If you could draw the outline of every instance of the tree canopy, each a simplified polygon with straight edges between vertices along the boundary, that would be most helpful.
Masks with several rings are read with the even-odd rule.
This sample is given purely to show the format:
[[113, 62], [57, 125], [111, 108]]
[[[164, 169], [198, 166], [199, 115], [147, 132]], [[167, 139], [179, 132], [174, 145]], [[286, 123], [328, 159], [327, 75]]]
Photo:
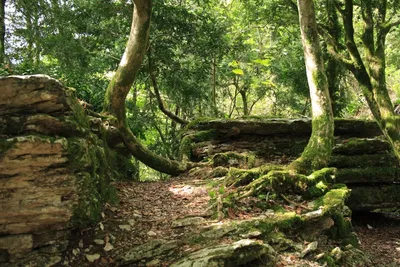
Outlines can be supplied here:
[[[256, 0], [223, 0], [197, 1], [193, 0], [147, 1], [121, 1], [41, 0], [35, 5], [23, 0], [3, 0], [0, 15], [3, 30], [0, 49], [2, 60], [1, 75], [43, 73], [59, 79], [67, 85], [76, 89], [79, 97], [91, 105], [94, 112], [117, 112], [133, 135], [152, 152], [170, 160], [179, 160], [179, 135], [184, 126], [199, 117], [235, 118], [256, 116], [279, 117], [311, 117], [311, 99], [309, 95], [298, 16], [297, 2], [283, 0], [260, 1]], [[399, 1], [328, 1], [315, 1], [317, 29], [333, 112], [336, 117], [375, 118], [398, 152], [399, 146], [399, 123], [394, 113], [394, 107], [400, 94], [398, 37], [400, 20], [398, 10]], [[142, 3], [149, 4], [149, 15], [148, 35], [141, 46], [142, 58], [133, 60], [136, 65], [134, 75], [128, 74], [131, 80], [123, 95], [124, 106], [108, 105], [110, 92], [106, 94], [106, 90], [115, 74], [125, 49], [132, 23], [139, 21], [131, 12]]]

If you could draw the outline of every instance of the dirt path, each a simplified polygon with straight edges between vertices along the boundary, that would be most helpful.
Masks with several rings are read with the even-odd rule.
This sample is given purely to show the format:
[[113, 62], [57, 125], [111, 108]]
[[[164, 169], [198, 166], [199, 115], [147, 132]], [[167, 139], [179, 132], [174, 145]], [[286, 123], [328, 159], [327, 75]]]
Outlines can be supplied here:
[[[118, 206], [107, 205], [104, 212], [104, 217], [101, 223], [96, 227], [77, 233], [66, 254], [63, 266], [117, 266], [116, 260], [120, 255], [134, 247], [155, 239], [170, 240], [177, 240], [184, 235], [184, 228], [173, 228], [172, 223], [177, 219], [200, 216], [206, 218], [212, 215], [207, 209], [209, 198], [207, 190], [207, 181], [202, 179], [211, 171], [209, 167], [166, 181], [150, 182], [122, 182], [116, 184], [120, 201]], [[93, 263], [89, 262], [86, 256], [100, 254], [100, 258]], [[112, 247], [105, 248], [108, 243]], [[168, 267], [168, 261], [163, 264]]]
[[[174, 227], [174, 222], [179, 219], [191, 217], [201, 217], [209, 222], [202, 222], [201, 228], [217, 224], [211, 217], [212, 213], [208, 207], [210, 199], [209, 195], [211, 179], [207, 178], [212, 170], [209, 166], [167, 181], [149, 182], [123, 182], [116, 184], [120, 201], [118, 206], [105, 206], [103, 221], [96, 226], [77, 233], [65, 255], [64, 260], [60, 266], [118, 266], [117, 260], [121, 255], [134, 248], [158, 240], [172, 241], [181, 239], [189, 233], [196, 233], [196, 226], [187, 227]], [[357, 219], [355, 228], [361, 241], [361, 248], [371, 256], [372, 266], [400, 266], [400, 223], [394, 224], [385, 220], [362, 216]], [[131, 266], [168, 266], [183, 255], [198, 249], [198, 245], [186, 245], [178, 249], [163, 262], [149, 258], [143, 260]], [[295, 253], [285, 253], [281, 255], [276, 266], [321, 266], [313, 261], [302, 259]], [[242, 214], [233, 214], [235, 221], [259, 215], [257, 208]], [[230, 215], [220, 223], [231, 220]], [[329, 242], [326, 246], [333, 246]], [[221, 242], [225, 242], [222, 238]]]

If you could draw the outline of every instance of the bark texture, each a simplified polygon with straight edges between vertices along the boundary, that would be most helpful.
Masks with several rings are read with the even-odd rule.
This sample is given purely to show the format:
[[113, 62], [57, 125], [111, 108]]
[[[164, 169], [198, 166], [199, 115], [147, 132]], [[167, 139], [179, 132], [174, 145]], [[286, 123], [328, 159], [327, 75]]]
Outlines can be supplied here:
[[116, 127], [121, 132], [123, 140], [126, 146], [131, 152], [134, 157], [150, 167], [161, 172], [173, 175], [181, 174], [187, 168], [178, 162], [167, 159], [156, 154], [149, 150], [140, 143], [129, 128], [126, 118], [125, 109], [125, 100], [135, 80], [136, 75], [140, 68], [146, 51], [149, 37], [152, 2], [151, 0], [134, 0], [134, 6], [132, 23], [129, 38], [125, 51], [115, 74], [108, 86], [105, 97], [104, 108], [104, 112], [108, 113], [116, 118]]
[[5, 47], [5, 29], [6, 31], [5, 22], [5, 8], [6, 0], [1, 0], [0, 9], [0, 64], [4, 64], [6, 62]]
[[333, 116], [328, 87], [328, 82], [325, 74], [322, 53], [319, 44], [319, 40], [315, 15], [314, 4], [312, 0], [300, 0], [298, 4], [300, 24], [303, 47], [310, 93], [312, 112], [312, 133], [308, 144], [300, 158], [295, 161], [290, 167], [303, 172], [308, 172], [314, 170], [320, 169], [326, 166], [329, 160], [332, 151], [334, 126]]
[[[400, 160], [400, 120], [395, 114], [393, 106], [390, 99], [386, 85], [386, 69], [385, 46], [386, 38], [391, 29], [399, 24], [399, 21], [392, 21], [395, 16], [387, 16], [390, 4], [386, 1], [360, 1], [360, 7], [361, 17], [363, 24], [363, 28], [361, 36], [362, 43], [356, 43], [355, 38], [355, 30], [353, 25], [355, 4], [353, 0], [345, 0], [343, 7], [336, 2], [336, 9], [342, 20], [345, 41], [344, 46], [340, 41], [340, 39], [325, 32], [324, 37], [329, 45], [329, 52], [345, 67], [352, 72], [359, 84], [365, 98], [373, 115], [385, 136], [388, 140], [396, 157]], [[396, 8], [392, 6], [394, 15], [397, 11]]]

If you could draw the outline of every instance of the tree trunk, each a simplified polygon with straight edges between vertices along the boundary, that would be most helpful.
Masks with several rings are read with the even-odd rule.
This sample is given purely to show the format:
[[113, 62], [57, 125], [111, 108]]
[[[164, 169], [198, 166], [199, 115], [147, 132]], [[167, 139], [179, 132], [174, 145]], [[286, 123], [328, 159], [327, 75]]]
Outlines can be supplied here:
[[298, 0], [299, 17], [303, 47], [306, 65], [308, 83], [310, 92], [312, 111], [312, 133], [308, 143], [300, 158], [294, 161], [289, 167], [300, 172], [306, 173], [311, 171], [320, 169], [328, 165], [333, 146], [334, 123], [332, 110], [328, 88], [328, 82], [324, 70], [322, 54], [319, 44], [315, 14], [314, 4], [312, 0]]
[[[386, 18], [387, 7], [384, 2], [376, 3], [372, 1], [361, 1], [361, 12], [364, 23], [364, 29], [361, 37], [362, 41], [362, 46], [365, 52], [365, 59], [362, 58], [359, 51], [354, 37], [355, 33], [353, 23], [353, 11], [354, 5], [353, 0], [345, 0], [344, 9], [337, 5], [337, 9], [342, 16], [344, 29], [346, 48], [351, 60], [344, 59], [336, 52], [336, 57], [347, 69], [351, 71], [359, 83], [364, 96], [373, 115], [392, 148], [393, 151], [400, 162], [400, 120], [395, 114], [388, 92], [386, 85], [385, 60], [385, 43], [386, 37], [391, 28], [399, 24], [399, 21], [391, 23]], [[338, 48], [340, 41], [334, 40]]]
[[246, 88], [242, 88], [244, 89], [240, 89], [239, 92], [242, 98], [243, 106], [243, 114], [244, 116], [248, 116], [249, 114], [248, 102], [247, 97], [247, 92]]
[[152, 83], [154, 90], [155, 95], [157, 100], [159, 109], [168, 117], [172, 120], [178, 123], [183, 125], [187, 125], [189, 122], [178, 116], [169, 110], [164, 103], [159, 90], [158, 85], [156, 78], [155, 70], [154, 70], [152, 62], [151, 53], [150, 49], [149, 48], [148, 57], [148, 64], [149, 72]]
[[6, 62], [5, 47], [5, 6], [6, 0], [2, 0], [1, 2], [0, 11], [0, 66], [2, 67], [5, 62]]
[[174, 175], [184, 172], [186, 168], [178, 162], [169, 160], [163, 157], [157, 155], [149, 150], [140, 143], [129, 128], [126, 118], [125, 109], [125, 100], [135, 79], [137, 73], [141, 66], [146, 50], [149, 36], [152, 0], [134, 0], [133, 19], [129, 39], [123, 56], [116, 72], [109, 84], [106, 92], [104, 104], [104, 112], [108, 113], [116, 118], [116, 126], [121, 133], [125, 145], [130, 151], [134, 157], [150, 167], [158, 171], [169, 174]]
[[216, 96], [216, 72], [217, 66], [216, 61], [216, 57], [214, 54], [212, 58], [211, 69], [211, 77], [212, 95], [212, 106], [214, 113], [215, 116], [219, 115], [218, 114], [218, 110]]
[[[328, 53], [326, 56], [326, 73], [328, 80], [328, 87], [332, 105], [332, 109], [334, 117], [340, 117], [341, 112], [344, 107], [340, 102], [341, 98], [341, 91], [339, 85], [340, 84], [339, 80], [342, 69], [339, 63]], [[341, 35], [341, 29], [339, 24], [338, 15], [334, 3], [330, 0], [325, 0], [325, 7], [327, 14], [327, 30], [330, 35], [335, 39], [339, 39]]]

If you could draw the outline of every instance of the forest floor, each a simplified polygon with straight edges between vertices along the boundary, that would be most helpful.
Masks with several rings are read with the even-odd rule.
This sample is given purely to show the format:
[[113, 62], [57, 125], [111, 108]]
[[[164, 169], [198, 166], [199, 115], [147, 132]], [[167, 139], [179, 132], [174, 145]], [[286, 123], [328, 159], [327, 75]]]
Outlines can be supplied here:
[[[261, 211], [258, 207], [239, 212], [235, 211], [228, 211], [227, 217], [219, 221], [213, 217], [213, 212], [209, 209], [210, 195], [210, 190], [212, 182], [209, 177], [212, 170], [210, 167], [205, 167], [166, 181], [148, 182], [120, 182], [116, 184], [119, 196], [119, 204], [115, 206], [106, 205], [103, 215], [103, 221], [96, 226], [76, 233], [65, 254], [60, 266], [120, 266], [119, 261], [122, 255], [136, 247], [158, 240], [170, 241], [179, 240], [188, 234], [214, 225], [223, 224], [230, 220], [243, 220], [260, 215]], [[363, 266], [400, 266], [400, 223], [391, 219], [391, 224], [385, 223], [381, 228], [380, 223], [372, 218], [365, 220], [362, 216], [357, 218], [355, 229], [361, 242], [361, 248], [370, 257], [372, 264]], [[139, 261], [128, 266], [168, 266], [173, 262], [185, 255], [200, 248], [199, 244], [188, 244], [180, 247], [172, 254], [161, 259], [157, 259], [143, 252]], [[276, 266], [324, 266], [319, 264], [310, 257], [301, 258], [298, 253], [281, 253]], [[198, 225], [194, 224], [189, 227], [177, 227], [175, 222], [180, 219], [189, 217], [198, 218], [205, 218]], [[335, 247], [331, 240], [321, 246]], [[220, 240], [227, 243], [231, 242], [228, 238]], [[299, 240], [306, 246], [307, 242]]]
[[353, 214], [353, 223], [354, 229], [359, 237], [361, 249], [369, 255], [372, 262], [372, 266], [400, 266], [400, 218], [395, 216], [390, 216], [365, 212], [365, 213]]

